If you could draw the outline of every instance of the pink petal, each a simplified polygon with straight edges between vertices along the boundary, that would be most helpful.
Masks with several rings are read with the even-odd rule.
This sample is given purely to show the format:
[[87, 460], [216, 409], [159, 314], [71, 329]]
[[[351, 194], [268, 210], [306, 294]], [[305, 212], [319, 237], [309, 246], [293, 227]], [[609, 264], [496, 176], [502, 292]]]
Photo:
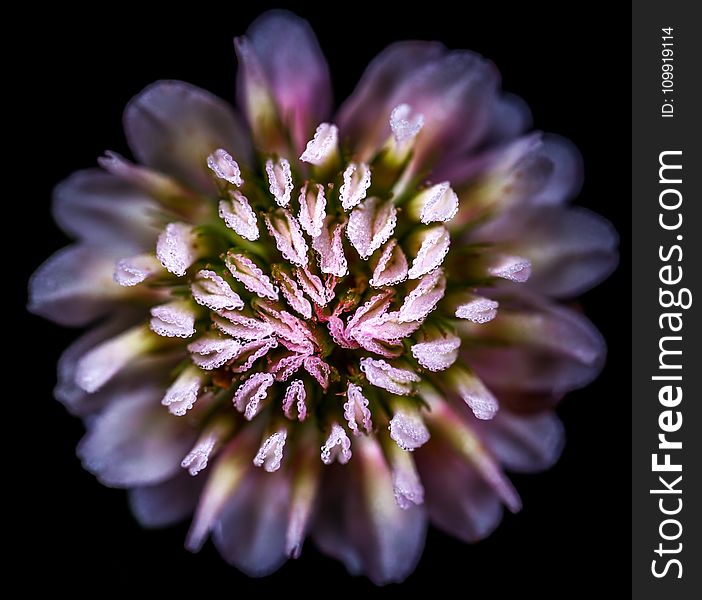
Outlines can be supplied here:
[[283, 457], [283, 452], [288, 432], [284, 429], [280, 429], [265, 439], [261, 445], [256, 455], [253, 460], [253, 464], [258, 467], [263, 467], [265, 471], [271, 473], [277, 471], [280, 467]]
[[319, 166], [322, 165], [335, 156], [338, 150], [338, 129], [335, 125], [327, 123], [321, 123], [317, 128], [313, 138], [307, 142], [306, 147], [299, 159], [304, 162]]
[[428, 224], [434, 222], [445, 222], [451, 220], [457, 214], [459, 206], [458, 198], [456, 194], [450, 186], [450, 182], [446, 181], [435, 185], [422, 191], [412, 200], [411, 207], [416, 208], [420, 222], [424, 224]]
[[267, 373], [255, 373], [248, 378], [236, 391], [233, 398], [233, 402], [237, 410], [244, 413], [246, 420], [252, 420], [263, 407], [261, 402], [267, 397], [268, 389], [274, 384], [274, 379], [272, 375]]
[[177, 222], [168, 224], [163, 232], [159, 235], [156, 247], [156, 254], [162, 265], [170, 272], [180, 277], [184, 276], [186, 271], [198, 257], [196, 234], [192, 225]]
[[226, 150], [219, 148], [207, 157], [207, 165], [213, 172], [217, 178], [224, 180], [238, 187], [244, 183], [241, 177], [241, 172], [238, 164]]
[[241, 349], [241, 344], [235, 340], [219, 336], [215, 333], [208, 333], [186, 346], [191, 355], [192, 361], [199, 367], [206, 370], [211, 370], [219, 368], [237, 356]]
[[232, 371], [236, 373], [243, 373], [250, 370], [254, 362], [268, 353], [268, 351], [277, 347], [278, 343], [275, 338], [270, 337], [248, 342], [242, 345], [232, 364]]
[[395, 285], [407, 279], [408, 265], [406, 257], [402, 249], [395, 239], [391, 239], [385, 246], [374, 269], [372, 277], [369, 282], [371, 286], [378, 287]]
[[332, 464], [335, 460], [342, 464], [346, 464], [350, 460], [352, 455], [351, 448], [351, 443], [344, 429], [337, 423], [332, 423], [331, 432], [321, 449], [321, 459], [324, 464], [328, 465]]
[[192, 444], [196, 433], [184, 420], [174, 418], [161, 408], [159, 401], [162, 391], [157, 387], [138, 387], [129, 394], [111, 404], [89, 424], [88, 431], [78, 446], [77, 453], [86, 469], [96, 475], [104, 485], [123, 487], [155, 484], [166, 480], [178, 472], [181, 458]]
[[265, 167], [269, 182], [269, 189], [279, 207], [285, 207], [289, 204], [293, 187], [293, 183], [291, 169], [289, 161], [282, 157], [275, 162], [270, 159], [266, 161]]
[[142, 282], [158, 273], [163, 271], [160, 261], [152, 254], [142, 254], [135, 256], [119, 260], [115, 266], [113, 276], [114, 281], [119, 285], [125, 287], [132, 287]]
[[193, 478], [207, 467], [210, 460], [221, 442], [220, 438], [214, 430], [206, 431], [201, 436], [190, 451], [181, 462], [181, 467], [188, 470], [189, 475]]
[[407, 510], [416, 505], [421, 505], [424, 501], [424, 490], [416, 468], [413, 456], [410, 452], [404, 450], [398, 446], [389, 445], [386, 449], [392, 472], [393, 488], [395, 499], [398, 506], [403, 509]]
[[167, 390], [160, 403], [168, 408], [169, 412], [177, 416], [184, 416], [188, 410], [192, 409], [197, 399], [205, 378], [202, 371], [193, 366], [185, 368]]
[[497, 301], [472, 294], [462, 294], [455, 309], [455, 316], [461, 319], [465, 319], [474, 323], [487, 323], [496, 317], [499, 304]]
[[312, 315], [312, 308], [310, 302], [304, 297], [303, 292], [298, 286], [295, 280], [286, 272], [278, 269], [277, 274], [274, 270], [274, 275], [279, 285], [280, 290], [289, 306], [294, 310], [300, 314], [306, 319], [310, 319]]
[[286, 381], [302, 366], [307, 354], [293, 353], [286, 354], [272, 361], [269, 366], [268, 371], [274, 374], [276, 381]]
[[422, 341], [415, 344], [411, 347], [412, 354], [421, 366], [433, 372], [442, 371], [448, 368], [456, 361], [461, 343], [460, 338], [450, 333], [441, 332], [437, 331], [423, 338]]
[[278, 300], [278, 290], [272, 284], [269, 277], [250, 259], [242, 254], [232, 253], [230, 250], [225, 257], [225, 263], [235, 279], [241, 283], [249, 291], [256, 294], [259, 298], [268, 298], [272, 300]]
[[139, 162], [180, 179], [202, 190], [212, 190], [212, 184], [206, 165], [208, 156], [218, 148], [228, 148], [240, 159], [246, 161], [250, 153], [242, 128], [229, 105], [206, 91], [186, 83], [177, 81], [161, 81], [150, 85], [131, 100], [125, 109], [124, 122], [129, 145]]
[[528, 280], [531, 274], [531, 262], [523, 257], [510, 255], [497, 256], [495, 261], [488, 267], [488, 272], [491, 276], [506, 279], [518, 283], [522, 283]]
[[365, 322], [377, 319], [386, 313], [392, 301], [392, 293], [385, 290], [375, 294], [354, 312], [353, 316], [349, 320], [347, 326], [347, 332], [351, 332]]
[[419, 238], [420, 242], [420, 247], [407, 274], [410, 279], [416, 279], [429, 272], [441, 265], [448, 252], [450, 244], [450, 237], [448, 232], [444, 226], [434, 226], [423, 231]]
[[238, 310], [243, 308], [244, 304], [239, 295], [233, 291], [227, 282], [221, 277], [213, 271], [207, 270], [200, 270], [196, 275], [195, 279], [191, 285], [191, 291], [193, 298], [197, 303], [214, 311], [227, 310]]
[[248, 341], [261, 339], [270, 336], [273, 331], [272, 327], [267, 323], [261, 320], [245, 316], [239, 313], [230, 311], [222, 311], [221, 316], [213, 314], [212, 319], [215, 326], [221, 331], [235, 338]]
[[150, 326], [151, 330], [161, 336], [187, 338], [195, 334], [195, 320], [197, 316], [197, 312], [193, 304], [188, 300], [178, 300], [169, 303], [153, 307], [150, 311], [151, 315]]
[[230, 200], [221, 200], [219, 204], [219, 215], [228, 227], [247, 240], [254, 241], [260, 237], [256, 216], [246, 197], [237, 190], [229, 191], [230, 196]]
[[344, 223], [333, 224], [332, 217], [328, 217], [325, 221], [318, 236], [313, 239], [312, 246], [319, 256], [319, 266], [322, 273], [334, 275], [337, 277], [344, 277], [348, 272], [348, 267], [343, 248], [343, 232], [345, 227]]
[[446, 286], [446, 278], [443, 273], [443, 269], [437, 269], [425, 275], [407, 295], [399, 311], [399, 322], [420, 321], [426, 318], [430, 312], [434, 310], [438, 302], [443, 298]]
[[356, 249], [364, 260], [368, 259], [370, 255], [389, 239], [395, 228], [397, 217], [397, 212], [392, 201], [381, 202], [378, 197], [371, 197], [364, 201], [351, 212], [347, 229], [347, 235], [351, 243]]
[[376, 360], [369, 358], [360, 358], [360, 367], [370, 384], [383, 389], [391, 393], [402, 395], [409, 395], [412, 391], [412, 383], [421, 381], [420, 377], [412, 371], [406, 369], [394, 367], [382, 359]]
[[287, 209], [280, 208], [269, 214], [264, 215], [264, 220], [270, 234], [276, 242], [276, 246], [286, 260], [295, 265], [303, 267], [307, 265], [308, 259], [307, 255], [308, 247], [297, 220]]
[[476, 418], [483, 420], [490, 420], [494, 418], [499, 409], [499, 402], [492, 393], [477, 376], [461, 368], [455, 367], [449, 374], [451, 387], [464, 401], [469, 406]]
[[355, 384], [349, 382], [346, 393], [347, 401], [343, 404], [344, 416], [352, 433], [356, 436], [361, 435], [361, 427], [368, 433], [372, 432], [372, 416], [368, 407], [369, 403], [368, 399], [363, 395], [362, 388]]
[[299, 221], [302, 228], [305, 232], [313, 238], [315, 238], [321, 234], [326, 216], [326, 199], [324, 193], [324, 187], [320, 184], [311, 184], [307, 181], [302, 188], [299, 199], [300, 208], [299, 217]]
[[394, 414], [389, 424], [390, 436], [402, 450], [409, 451], [413, 451], [426, 443], [430, 438], [429, 432], [421, 417], [418, 413], [401, 410], [397, 410]]
[[344, 171], [343, 176], [343, 183], [339, 190], [339, 198], [345, 211], [349, 211], [360, 203], [366, 196], [367, 191], [371, 183], [371, 174], [370, 167], [364, 163], [358, 163], [351, 162]]
[[322, 388], [325, 392], [329, 386], [330, 372], [330, 366], [320, 358], [316, 356], [309, 356], [304, 359], [304, 367], [310, 375], [312, 375]]
[[409, 141], [415, 138], [422, 128], [424, 124], [424, 115], [413, 112], [410, 105], [402, 103], [396, 106], [392, 111], [390, 115], [390, 128], [397, 144], [401, 144]]
[[319, 277], [310, 272], [307, 268], [303, 269], [299, 268], [294, 271], [300, 285], [306, 294], [319, 306], [324, 306], [328, 303], [329, 299], [326, 289]]
[[[327, 116], [331, 105], [331, 82], [326, 62], [313, 32], [307, 22], [286, 11], [269, 11], [260, 17], [249, 27], [246, 37], [270, 87], [270, 91], [278, 107], [283, 124], [290, 130], [296, 151], [301, 151], [316, 125]], [[246, 74], [240, 70], [237, 81], [240, 106], [246, 106], [242, 99], [247, 87]]]
[[296, 379], [291, 382], [285, 392], [282, 406], [285, 415], [290, 419], [294, 419], [294, 410], [297, 410], [297, 419], [302, 422], [307, 417], [306, 395], [306, 391], [302, 380]]

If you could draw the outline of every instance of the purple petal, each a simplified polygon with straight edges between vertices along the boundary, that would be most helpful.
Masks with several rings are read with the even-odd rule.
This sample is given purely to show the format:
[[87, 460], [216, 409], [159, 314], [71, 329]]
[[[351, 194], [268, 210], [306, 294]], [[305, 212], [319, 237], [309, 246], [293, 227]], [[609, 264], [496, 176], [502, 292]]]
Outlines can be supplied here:
[[271, 473], [275, 472], [280, 468], [283, 458], [283, 454], [287, 436], [287, 430], [282, 428], [269, 436], [263, 441], [253, 460], [253, 464], [258, 467], [262, 467], [266, 472]]
[[295, 265], [302, 267], [306, 266], [308, 261], [307, 253], [308, 247], [301, 230], [300, 225], [296, 218], [286, 209], [279, 208], [271, 213], [264, 215], [264, 220], [270, 234], [274, 239], [277, 247], [284, 259]]
[[426, 318], [429, 313], [433, 311], [439, 301], [443, 298], [446, 286], [446, 278], [443, 273], [442, 269], [437, 269], [423, 276], [417, 284], [405, 297], [405, 299], [399, 311], [399, 318], [400, 322], [421, 321]]
[[241, 283], [248, 290], [261, 298], [268, 298], [272, 300], [278, 300], [278, 290], [272, 284], [269, 277], [250, 259], [246, 255], [234, 253], [230, 251], [225, 258], [225, 263], [235, 279]]
[[420, 377], [412, 371], [407, 369], [394, 367], [382, 359], [376, 360], [369, 358], [362, 358], [360, 361], [360, 367], [369, 382], [373, 385], [381, 388], [391, 393], [401, 395], [407, 395], [411, 393], [412, 389], [412, 383], [420, 381]]
[[103, 253], [124, 256], [141, 252], [152, 248], [159, 230], [152, 224], [151, 213], [157, 206], [150, 198], [129, 184], [110, 174], [95, 169], [76, 172], [54, 188], [52, 210], [56, 221], [68, 234], [85, 242], [104, 247]]
[[111, 404], [88, 425], [88, 431], [78, 446], [77, 452], [85, 468], [97, 476], [103, 484], [118, 487], [127, 487], [158, 484], [179, 472], [181, 459], [187, 453], [195, 438], [196, 433], [185, 420], [175, 418], [161, 407], [160, 399], [163, 394], [163, 388], [143, 387]]
[[321, 229], [320, 234], [313, 240], [312, 246], [319, 256], [319, 262], [320, 270], [324, 273], [334, 275], [337, 277], [344, 277], [348, 272], [348, 266], [343, 247], [343, 232], [345, 228], [345, 223], [334, 223], [332, 217], [327, 217]]
[[256, 241], [259, 237], [259, 231], [257, 223], [256, 215], [251, 207], [247, 198], [237, 190], [230, 191], [230, 200], [221, 200], [219, 204], [219, 215], [228, 227], [244, 238], [250, 241]]
[[347, 401], [343, 404], [344, 416], [351, 431], [356, 436], [361, 435], [361, 427], [367, 433], [372, 432], [372, 415], [368, 407], [369, 401], [363, 394], [362, 388], [355, 384], [349, 382], [346, 393]]
[[364, 260], [368, 259], [378, 248], [388, 240], [394, 231], [397, 219], [397, 212], [391, 199], [383, 203], [378, 197], [372, 197], [365, 200], [351, 212], [347, 229], [347, 235], [350, 241]]
[[244, 413], [247, 420], [252, 420], [258, 413], [263, 408], [262, 403], [267, 396], [268, 390], [274, 383], [274, 379], [272, 375], [267, 373], [255, 373], [239, 386], [234, 395], [233, 402], [237, 410]]
[[220, 99], [206, 91], [186, 83], [177, 81], [159, 81], [147, 87], [130, 101], [124, 112], [124, 125], [130, 147], [138, 160], [148, 166], [174, 176], [203, 191], [211, 191], [213, 187], [211, 173], [207, 166], [207, 157], [219, 148], [227, 148], [238, 161], [248, 162], [250, 152], [243, 130], [230, 106]]
[[407, 259], [404, 252], [395, 239], [391, 239], [385, 246], [374, 269], [372, 277], [369, 282], [372, 287], [392, 286], [403, 281], [407, 278], [408, 266]]
[[[331, 84], [328, 68], [313, 31], [307, 22], [287, 11], [273, 10], [262, 15], [248, 28], [246, 36], [250, 50], [254, 55], [270, 87], [270, 91], [277, 105], [282, 122], [291, 132], [296, 152], [301, 152], [316, 126], [327, 117], [331, 104]], [[242, 101], [246, 91], [247, 82], [245, 70], [240, 68], [237, 85], [240, 105], [246, 107], [246, 102]]]
[[326, 216], [326, 199], [324, 193], [324, 187], [320, 184], [312, 184], [307, 181], [302, 188], [299, 198], [300, 209], [299, 216], [299, 221], [302, 228], [310, 237], [315, 238], [321, 234]]
[[343, 183], [339, 190], [339, 198], [345, 211], [349, 211], [360, 203], [366, 196], [367, 191], [371, 183], [371, 171], [369, 166], [364, 163], [358, 163], [351, 162], [344, 171], [343, 176]]
[[125, 296], [125, 290], [113, 280], [114, 260], [104, 255], [101, 248], [80, 244], [64, 248], [56, 253], [40, 266], [29, 281], [29, 297], [28, 310], [64, 325], [84, 325], [105, 314], [115, 306], [115, 301]]
[[429, 272], [441, 265], [449, 250], [450, 244], [450, 237], [448, 232], [444, 226], [434, 226], [423, 230], [419, 237], [419, 247], [416, 255], [408, 272], [409, 279], [416, 279]]
[[150, 528], [157, 528], [169, 526], [176, 524], [188, 517], [194, 510], [205, 479], [191, 477], [187, 473], [179, 472], [176, 476], [164, 482], [152, 486], [135, 488], [129, 492], [129, 502], [133, 515], [142, 526]]
[[243, 302], [237, 293], [233, 291], [227, 282], [215, 272], [208, 270], [200, 270], [196, 275], [195, 279], [191, 285], [191, 291], [193, 298], [197, 303], [214, 311], [227, 310], [238, 310], [244, 307]]

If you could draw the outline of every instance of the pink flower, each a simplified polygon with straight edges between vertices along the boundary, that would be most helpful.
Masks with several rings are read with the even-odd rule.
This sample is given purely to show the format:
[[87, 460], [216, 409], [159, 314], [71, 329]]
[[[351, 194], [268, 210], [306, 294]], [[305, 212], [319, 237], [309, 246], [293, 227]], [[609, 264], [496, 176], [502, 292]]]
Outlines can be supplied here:
[[550, 408], [566, 393], [593, 380], [603, 364], [606, 346], [587, 318], [560, 303], [597, 284], [617, 266], [617, 235], [603, 218], [568, 204], [581, 183], [578, 151], [559, 137], [526, 132], [529, 120], [522, 103], [500, 93], [495, 66], [475, 53], [445, 50], [439, 43], [405, 42], [392, 45], [373, 61], [352, 95], [333, 116], [329, 70], [309, 25], [288, 12], [274, 11], [261, 16], [235, 44], [239, 59], [238, 98], [244, 120], [225, 102], [187, 83], [163, 80], [148, 87], [130, 102], [125, 113], [126, 134], [137, 165], [110, 152], [99, 161], [104, 170], [79, 171], [55, 189], [55, 220], [78, 241], [43, 264], [30, 282], [30, 310], [67, 325], [96, 325], [68, 349], [60, 361], [57, 398], [85, 420], [87, 432], [77, 451], [85, 467], [107, 485], [128, 488], [136, 519], [148, 526], [171, 524], [195, 512], [186, 547], [196, 552], [210, 536], [225, 559], [251, 576], [265, 575], [299, 554], [308, 535], [326, 552], [378, 584], [404, 580], [420, 558], [428, 522], [470, 543], [497, 528], [504, 507], [517, 512], [522, 503], [504, 471], [534, 472], [555, 463], [563, 444], [562, 426]]

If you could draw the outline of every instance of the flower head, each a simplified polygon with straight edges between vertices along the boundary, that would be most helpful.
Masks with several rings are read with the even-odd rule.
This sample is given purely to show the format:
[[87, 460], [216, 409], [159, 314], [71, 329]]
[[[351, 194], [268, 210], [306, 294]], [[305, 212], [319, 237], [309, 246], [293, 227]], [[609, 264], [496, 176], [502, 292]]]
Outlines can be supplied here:
[[235, 44], [239, 59], [238, 98], [245, 122], [221, 99], [183, 82], [161, 80], [132, 99], [125, 112], [126, 134], [137, 165], [111, 152], [99, 160], [103, 170], [80, 171], [55, 188], [55, 220], [78, 241], [50, 258], [30, 280], [30, 309], [66, 325], [96, 325], [64, 353], [59, 365], [58, 399], [86, 421], [87, 432], [77, 451], [85, 467], [106, 484], [129, 488], [134, 515], [146, 525], [167, 525], [195, 511], [186, 546], [197, 551], [210, 535], [224, 558], [252, 576], [269, 573], [300, 553], [308, 534], [327, 553], [380, 584], [405, 579], [421, 555], [428, 520], [467, 542], [483, 538], [499, 524], [503, 506], [515, 512], [522, 502], [504, 472], [544, 470], [559, 457], [563, 429], [550, 408], [567, 392], [591, 381], [603, 364], [604, 342], [587, 319], [556, 301], [573, 297], [603, 279], [616, 265], [616, 234], [603, 218], [566, 204], [579, 187], [580, 165], [576, 149], [558, 137], [526, 132], [530, 121], [523, 104], [500, 92], [496, 67], [473, 52], [447, 50], [438, 43], [406, 42], [392, 45], [373, 61], [353, 94], [332, 117], [329, 71], [308, 23], [284, 11], [262, 15]]

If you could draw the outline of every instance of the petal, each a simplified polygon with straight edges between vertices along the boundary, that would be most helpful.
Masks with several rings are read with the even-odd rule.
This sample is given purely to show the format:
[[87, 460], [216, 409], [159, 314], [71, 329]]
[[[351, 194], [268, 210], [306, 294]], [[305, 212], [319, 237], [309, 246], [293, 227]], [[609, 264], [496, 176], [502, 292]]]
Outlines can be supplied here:
[[168, 223], [164, 230], [158, 237], [156, 248], [156, 255], [165, 269], [179, 277], [185, 276], [186, 270], [198, 259], [197, 235], [193, 226], [180, 222]]
[[407, 279], [408, 267], [407, 259], [404, 252], [395, 239], [391, 239], [385, 246], [380, 256], [374, 269], [372, 277], [369, 282], [372, 287], [392, 286]]
[[444, 531], [466, 542], [474, 542], [487, 536], [496, 528], [502, 518], [502, 504], [498, 496], [473, 467], [460, 458], [437, 435], [426, 446], [415, 453], [414, 457], [425, 489], [425, 503], [430, 518], [433, 524]]
[[166, 337], [171, 337], [188, 338], [195, 334], [195, 321], [197, 317], [197, 313], [196, 306], [188, 300], [177, 300], [150, 308], [151, 317], [150, 324], [150, 329], [159, 335]]
[[441, 265], [449, 250], [450, 244], [450, 235], [444, 226], [435, 226], [426, 229], [421, 232], [417, 239], [419, 246], [417, 253], [408, 272], [409, 279], [416, 279], [429, 272]]
[[369, 407], [368, 409], [369, 401], [364, 395], [361, 387], [349, 381], [346, 394], [347, 400], [343, 405], [344, 416], [352, 433], [357, 436], [361, 434], [361, 427], [367, 433], [372, 432], [372, 417]]
[[394, 413], [389, 425], [390, 436], [403, 451], [413, 451], [426, 443], [430, 438], [430, 434], [419, 413], [415, 411], [403, 410], [399, 410]]
[[207, 333], [190, 344], [186, 347], [191, 354], [192, 362], [203, 370], [213, 370], [222, 366], [237, 356], [241, 350], [241, 344], [236, 340], [220, 336], [215, 333]]
[[187, 453], [197, 434], [184, 419], [176, 419], [159, 405], [164, 389], [156, 387], [142, 387], [108, 406], [105, 411], [89, 422], [88, 431], [78, 446], [77, 453], [86, 469], [96, 475], [104, 485], [119, 487], [127, 487], [158, 484], [179, 472], [181, 459]]
[[225, 257], [225, 263], [235, 279], [241, 283], [246, 289], [261, 298], [268, 298], [272, 300], [278, 300], [278, 290], [271, 282], [269, 277], [249, 258], [242, 254], [233, 253], [230, 250]]
[[308, 261], [307, 253], [308, 247], [297, 220], [287, 209], [279, 208], [271, 213], [264, 215], [264, 220], [270, 234], [274, 239], [277, 247], [284, 259], [295, 265], [302, 267], [306, 266]]
[[219, 206], [219, 215], [228, 227], [247, 240], [254, 241], [259, 238], [259, 231], [257, 223], [256, 215], [251, 207], [247, 198], [236, 189], [230, 192], [230, 199], [220, 201]]
[[352, 456], [351, 443], [344, 429], [337, 423], [332, 423], [330, 434], [321, 448], [321, 452], [320, 456], [322, 461], [325, 465], [329, 465], [336, 461], [342, 464], [348, 463]]
[[[301, 152], [317, 124], [324, 120], [329, 112], [331, 104], [331, 82], [327, 65], [313, 31], [307, 22], [287, 11], [275, 10], [264, 13], [247, 30], [246, 38], [270, 87], [270, 91], [278, 107], [281, 120], [291, 132], [296, 152]], [[237, 82], [240, 106], [247, 106], [243, 100], [247, 83], [244, 69], [240, 69]]]
[[358, 155], [367, 160], [371, 157], [373, 152], [381, 146], [390, 133], [389, 120], [390, 112], [399, 102], [390, 106], [395, 92], [416, 69], [438, 57], [445, 51], [441, 43], [405, 41], [392, 44], [382, 52], [370, 63], [353, 93], [342, 106], [337, 119], [343, 139], [348, 139]]
[[371, 171], [369, 166], [364, 163], [358, 163], [351, 162], [344, 171], [343, 176], [343, 183], [339, 190], [339, 198], [345, 211], [349, 211], [360, 203], [366, 196], [367, 191], [371, 183]]
[[292, 381], [286, 390], [282, 405], [284, 413], [288, 418], [293, 419], [294, 415], [293, 409], [297, 411], [297, 420], [304, 421], [307, 415], [306, 396], [306, 391], [302, 380], [297, 379]]
[[423, 550], [426, 530], [426, 518], [422, 507], [413, 506], [405, 510], [396, 504], [392, 475], [377, 441], [371, 436], [360, 436], [356, 441], [359, 451], [349, 466], [354, 471], [351, 476], [345, 471], [339, 470], [331, 475], [330, 480], [324, 489], [325, 495], [319, 516], [314, 525], [313, 534], [317, 543], [322, 551], [342, 561], [351, 574], [365, 574], [377, 585], [403, 581], [413, 570]]
[[423, 367], [433, 372], [445, 370], [455, 362], [458, 356], [458, 350], [462, 344], [460, 338], [449, 332], [443, 331], [437, 328], [433, 328], [429, 329], [425, 327], [420, 334], [421, 338], [419, 342], [415, 344], [411, 347], [412, 354], [419, 364]]
[[265, 473], [257, 469], [252, 469], [242, 484], [235, 492], [225, 506], [213, 529], [213, 540], [219, 552], [226, 561], [251, 577], [261, 577], [269, 574], [278, 569], [286, 560], [285, 542], [288, 519], [288, 509], [290, 502], [290, 483], [288, 475], [284, 469], [274, 473]]
[[507, 470], [527, 473], [543, 471], [554, 465], [560, 456], [565, 442], [564, 428], [558, 417], [551, 410], [528, 415], [518, 415], [502, 409], [488, 425], [482, 429], [482, 436], [485, 444]]
[[234, 395], [233, 402], [237, 410], [244, 413], [247, 420], [252, 420], [262, 408], [262, 401], [267, 398], [268, 390], [274, 383], [274, 379], [272, 375], [267, 373], [255, 373], [239, 386]]
[[280, 468], [283, 457], [283, 453], [287, 437], [287, 430], [282, 428], [269, 436], [263, 441], [256, 455], [253, 460], [253, 464], [258, 467], [262, 467], [266, 472], [271, 473], [276, 471]]
[[214, 311], [227, 310], [238, 310], [243, 308], [244, 304], [239, 295], [233, 291], [227, 282], [214, 271], [206, 270], [199, 270], [191, 286], [191, 291], [193, 298], [197, 303]]
[[376, 360], [369, 358], [362, 358], [360, 361], [360, 368], [370, 383], [394, 394], [403, 395], [407, 395], [411, 393], [412, 389], [412, 383], [420, 381], [420, 377], [411, 370], [394, 367], [382, 359]]
[[55, 321], [63, 325], [84, 325], [102, 316], [115, 306], [115, 301], [125, 296], [125, 290], [113, 280], [114, 260], [104, 255], [100, 248], [79, 244], [64, 248], [56, 253], [40, 266], [30, 279], [28, 311]]
[[76, 172], [54, 188], [52, 209], [55, 220], [66, 233], [82, 241], [104, 248], [103, 252], [111, 256], [136, 254], [153, 247], [158, 231], [152, 222], [151, 213], [157, 206], [149, 197], [115, 176], [96, 169]]
[[443, 298], [446, 286], [446, 278], [443, 273], [443, 269], [437, 269], [421, 277], [422, 278], [406, 296], [404, 301], [399, 311], [399, 322], [420, 321], [426, 318], [430, 312], [434, 310], [438, 302]]
[[317, 127], [313, 138], [306, 144], [305, 150], [299, 158], [299, 160], [317, 166], [321, 166], [329, 162], [338, 153], [338, 129], [335, 124], [323, 123]]
[[383, 203], [378, 197], [372, 197], [367, 199], [354, 209], [350, 215], [347, 230], [347, 235], [351, 243], [356, 249], [364, 260], [368, 259], [370, 255], [389, 239], [395, 228], [397, 217], [397, 211], [391, 199]]
[[207, 157], [207, 166], [212, 170], [216, 177], [237, 186], [241, 186], [243, 182], [239, 165], [226, 150], [219, 148]]
[[334, 275], [337, 277], [344, 277], [348, 272], [348, 266], [343, 247], [343, 232], [345, 227], [344, 223], [333, 224], [333, 217], [327, 217], [321, 229], [320, 234], [312, 241], [312, 247], [319, 256], [319, 266], [322, 273]]
[[235, 159], [247, 162], [250, 154], [242, 128], [230, 106], [219, 98], [195, 86], [179, 81], [159, 81], [148, 86], [128, 103], [124, 115], [124, 124], [130, 148], [138, 160], [148, 166], [178, 178], [203, 191], [211, 191], [213, 187], [211, 174], [207, 166], [207, 157], [219, 148], [226, 148], [231, 151]]
[[285, 207], [289, 204], [293, 187], [293, 182], [291, 168], [289, 161], [282, 157], [275, 161], [268, 159], [265, 164], [265, 167], [269, 182], [269, 189], [279, 207]]
[[129, 492], [129, 505], [134, 516], [143, 527], [152, 528], [157, 528], [169, 526], [176, 524], [188, 517], [194, 510], [204, 482], [203, 478], [194, 478], [184, 472], [179, 472], [176, 476], [164, 482], [151, 486], [135, 488]]
[[307, 181], [302, 188], [299, 198], [300, 207], [299, 218], [300, 224], [305, 232], [314, 239], [321, 234], [326, 216], [326, 199], [324, 193], [324, 187], [320, 184], [312, 184]]
[[603, 218], [583, 208], [545, 207], [541, 209], [516, 211], [511, 214], [509, 222], [505, 221], [499, 228], [489, 226], [480, 236], [490, 236], [491, 241], [506, 243], [517, 252], [530, 260], [532, 271], [529, 287], [554, 297], [571, 297], [579, 295], [598, 284], [614, 270], [618, 262], [618, 236], [611, 224]]

